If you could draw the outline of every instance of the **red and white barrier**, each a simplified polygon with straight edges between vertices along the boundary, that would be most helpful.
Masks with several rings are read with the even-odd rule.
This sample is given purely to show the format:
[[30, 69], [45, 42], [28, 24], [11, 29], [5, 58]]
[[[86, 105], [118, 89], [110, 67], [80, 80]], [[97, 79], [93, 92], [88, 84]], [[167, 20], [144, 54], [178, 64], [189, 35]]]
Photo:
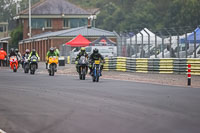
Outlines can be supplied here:
[[188, 76], [188, 86], [191, 86], [191, 64], [188, 64], [188, 74], [187, 72]]

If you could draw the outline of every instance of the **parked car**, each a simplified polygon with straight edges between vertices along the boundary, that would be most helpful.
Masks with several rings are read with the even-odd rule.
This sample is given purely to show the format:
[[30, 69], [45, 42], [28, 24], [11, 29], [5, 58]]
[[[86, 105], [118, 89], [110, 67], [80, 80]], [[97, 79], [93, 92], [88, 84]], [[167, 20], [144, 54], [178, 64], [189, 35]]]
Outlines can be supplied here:
[[[200, 45], [198, 45], [196, 51], [196, 58], [200, 58]], [[194, 58], [194, 51], [193, 54], [188, 57], [190, 58]]]

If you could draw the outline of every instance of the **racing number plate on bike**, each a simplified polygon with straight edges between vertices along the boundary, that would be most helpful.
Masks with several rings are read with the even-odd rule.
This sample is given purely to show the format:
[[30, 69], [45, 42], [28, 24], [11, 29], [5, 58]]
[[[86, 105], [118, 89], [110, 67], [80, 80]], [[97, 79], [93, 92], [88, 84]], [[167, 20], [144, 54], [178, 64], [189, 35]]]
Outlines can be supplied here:
[[95, 64], [100, 64], [100, 60], [95, 60]]

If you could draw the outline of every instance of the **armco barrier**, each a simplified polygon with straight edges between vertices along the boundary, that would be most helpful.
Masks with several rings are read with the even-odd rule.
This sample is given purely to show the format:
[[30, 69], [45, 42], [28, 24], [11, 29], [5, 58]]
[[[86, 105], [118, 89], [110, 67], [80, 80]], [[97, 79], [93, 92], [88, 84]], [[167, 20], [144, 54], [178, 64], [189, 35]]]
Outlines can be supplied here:
[[127, 72], [132, 72], [151, 73], [163, 73], [168, 74], [166, 73], [182, 74], [186, 74], [187, 72], [187, 68], [188, 64], [191, 64], [191, 74], [194, 75], [200, 75], [200, 59], [196, 59], [192, 58], [185, 59], [179, 58], [181, 59], [175, 58], [153, 59], [148, 59], [144, 58], [138, 59], [134, 58], [118, 57], [114, 57], [110, 58], [105, 58], [104, 70], [108, 70], [107, 71], [111, 70]]
[[[173, 58], [153, 59], [142, 58], [138, 59], [134, 58], [118, 57], [111, 57], [109, 58], [105, 58], [104, 70], [107, 71], [113, 70], [114, 71], [131, 72], [150, 73], [159, 73], [170, 74], [168, 73], [175, 74], [187, 74], [187, 68], [188, 64], [191, 64], [191, 74], [194, 75], [200, 75], [200, 59], [198, 58]], [[67, 60], [68, 65], [69, 63], [74, 64], [75, 60], [75, 58], [72, 58], [68, 57]]]

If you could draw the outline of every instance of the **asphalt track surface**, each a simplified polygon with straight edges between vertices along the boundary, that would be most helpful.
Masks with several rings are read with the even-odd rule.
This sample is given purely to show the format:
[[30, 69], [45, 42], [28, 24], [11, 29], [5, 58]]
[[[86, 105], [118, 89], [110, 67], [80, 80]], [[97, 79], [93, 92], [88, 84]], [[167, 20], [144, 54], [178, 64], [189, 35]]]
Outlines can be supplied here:
[[92, 133], [200, 133], [200, 88], [190, 88], [167, 86], [116, 80], [100, 79], [100, 83], [93, 83], [90, 77], [84, 81], [79, 81], [77, 76], [56, 75], [53, 77], [48, 76], [48, 74], [42, 74], [36, 73], [36, 75], [25, 74], [21, 72], [14, 73], [6, 69], [0, 69], [0, 128], [9, 133]]

